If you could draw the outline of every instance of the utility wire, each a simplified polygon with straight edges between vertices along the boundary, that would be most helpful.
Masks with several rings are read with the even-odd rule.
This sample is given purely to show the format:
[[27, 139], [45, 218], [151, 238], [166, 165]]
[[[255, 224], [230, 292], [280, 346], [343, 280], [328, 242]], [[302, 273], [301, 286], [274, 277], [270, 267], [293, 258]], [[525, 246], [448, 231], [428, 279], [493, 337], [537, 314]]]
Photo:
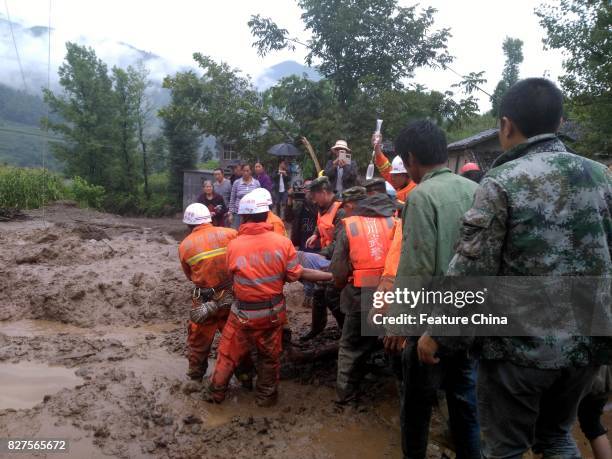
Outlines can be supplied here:
[[25, 90], [27, 91], [27, 87], [24, 73], [16, 41], [14, 33], [13, 26], [10, 15], [8, 4], [8, 0], [4, 0], [5, 8], [10, 30], [11, 35], [15, 51], [16, 56], [18, 63], [23, 84]]

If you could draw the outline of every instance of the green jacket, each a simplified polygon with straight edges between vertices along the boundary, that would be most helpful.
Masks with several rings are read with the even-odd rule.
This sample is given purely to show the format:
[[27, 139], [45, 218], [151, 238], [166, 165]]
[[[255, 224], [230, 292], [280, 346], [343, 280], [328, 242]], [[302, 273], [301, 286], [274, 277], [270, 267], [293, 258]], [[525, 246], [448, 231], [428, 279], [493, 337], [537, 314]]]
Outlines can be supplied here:
[[[563, 144], [555, 135], [548, 134], [534, 137], [500, 156], [478, 187], [472, 208], [464, 215], [462, 236], [448, 270], [448, 276], [612, 276], [612, 175], [603, 165], [568, 152]], [[568, 337], [549, 336], [541, 337], [479, 338], [482, 358], [511, 361], [522, 366], [551, 369], [602, 363], [610, 359], [609, 338]], [[511, 307], [512, 298], [502, 300]]]
[[423, 276], [443, 276], [454, 253], [455, 244], [459, 237], [462, 216], [472, 204], [476, 183], [453, 173], [448, 168], [444, 167], [430, 171], [410, 194], [402, 214], [403, 233], [402, 248], [396, 279], [396, 288], [407, 288], [402, 277]]

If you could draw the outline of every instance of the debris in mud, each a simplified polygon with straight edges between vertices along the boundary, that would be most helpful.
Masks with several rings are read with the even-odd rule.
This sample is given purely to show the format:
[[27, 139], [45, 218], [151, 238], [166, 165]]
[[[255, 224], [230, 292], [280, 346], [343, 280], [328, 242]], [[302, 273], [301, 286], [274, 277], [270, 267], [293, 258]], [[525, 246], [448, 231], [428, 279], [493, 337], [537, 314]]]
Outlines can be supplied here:
[[27, 219], [27, 215], [18, 209], [10, 208], [0, 208], [0, 221], [6, 222], [16, 220], [23, 220]]

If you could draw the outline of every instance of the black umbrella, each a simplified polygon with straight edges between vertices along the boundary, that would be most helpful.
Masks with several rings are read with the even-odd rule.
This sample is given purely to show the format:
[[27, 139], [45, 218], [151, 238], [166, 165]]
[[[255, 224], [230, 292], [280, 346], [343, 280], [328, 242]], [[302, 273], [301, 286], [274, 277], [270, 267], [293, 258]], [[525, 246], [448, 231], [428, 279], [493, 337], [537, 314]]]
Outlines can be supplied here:
[[271, 155], [283, 157], [286, 156], [298, 156], [302, 153], [294, 145], [286, 143], [280, 143], [282, 144], [277, 144], [271, 147], [267, 152]]

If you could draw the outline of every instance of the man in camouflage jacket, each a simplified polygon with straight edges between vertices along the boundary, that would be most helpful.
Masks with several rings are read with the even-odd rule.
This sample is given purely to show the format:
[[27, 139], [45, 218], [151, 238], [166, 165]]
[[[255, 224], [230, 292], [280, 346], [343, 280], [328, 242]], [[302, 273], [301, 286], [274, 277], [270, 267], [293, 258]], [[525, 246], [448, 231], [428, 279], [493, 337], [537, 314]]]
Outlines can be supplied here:
[[[605, 278], [612, 274], [612, 175], [603, 165], [569, 152], [555, 134], [561, 122], [562, 110], [562, 94], [549, 80], [533, 78], [520, 81], [509, 89], [502, 99], [500, 110], [500, 141], [505, 151], [496, 161], [476, 191], [473, 207], [464, 215], [462, 235], [446, 275], [453, 276], [598, 276]], [[579, 401], [590, 389], [597, 366], [610, 361], [610, 337], [562, 336], [558, 333], [552, 336], [476, 338], [481, 360], [478, 377], [479, 410], [483, 436], [483, 456], [489, 458], [518, 458], [530, 448], [546, 457], [581, 457], [571, 435]], [[456, 338], [434, 338], [422, 346], [426, 364], [440, 348], [462, 342]]]

